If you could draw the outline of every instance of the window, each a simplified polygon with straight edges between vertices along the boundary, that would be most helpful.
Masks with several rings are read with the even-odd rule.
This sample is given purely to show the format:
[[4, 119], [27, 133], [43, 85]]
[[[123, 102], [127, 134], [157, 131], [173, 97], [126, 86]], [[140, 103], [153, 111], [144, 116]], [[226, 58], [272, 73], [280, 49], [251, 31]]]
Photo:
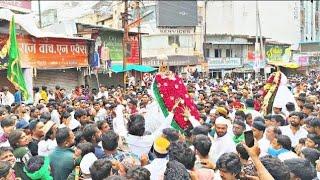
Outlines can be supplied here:
[[174, 43], [175, 44], [179, 47], [180, 47], [179, 35], [169, 35], [168, 38], [168, 43], [171, 47]]
[[232, 49], [226, 49], [226, 57], [232, 57]]
[[215, 49], [214, 52], [214, 57], [216, 58], [220, 58], [221, 56], [221, 49]]
[[206, 57], [210, 57], [210, 50], [207, 48], [205, 48], [204, 53], [205, 58]]

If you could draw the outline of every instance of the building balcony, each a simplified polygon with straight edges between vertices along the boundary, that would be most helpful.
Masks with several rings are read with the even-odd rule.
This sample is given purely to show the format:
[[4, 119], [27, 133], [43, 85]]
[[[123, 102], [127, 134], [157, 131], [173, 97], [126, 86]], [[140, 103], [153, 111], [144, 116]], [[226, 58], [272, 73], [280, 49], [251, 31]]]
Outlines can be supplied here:
[[227, 57], [217, 58], [206, 57], [206, 59], [208, 63], [209, 69], [229, 69], [242, 67], [243, 58], [235, 58], [237, 57], [231, 58]]

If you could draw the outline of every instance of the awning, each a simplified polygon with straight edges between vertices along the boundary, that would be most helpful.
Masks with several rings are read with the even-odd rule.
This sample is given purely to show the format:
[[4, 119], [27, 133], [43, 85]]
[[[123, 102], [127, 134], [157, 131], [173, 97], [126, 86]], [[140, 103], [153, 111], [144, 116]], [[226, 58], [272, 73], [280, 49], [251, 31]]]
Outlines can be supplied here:
[[271, 65], [279, 66], [287, 68], [294, 69], [299, 68], [299, 64], [298, 64], [294, 62], [281, 62], [271, 61], [267, 63]]
[[0, 19], [2, 20], [11, 21], [12, 16], [16, 17], [15, 18], [15, 23], [22, 27], [26, 32], [35, 37], [40, 38], [59, 38], [68, 39], [72, 39], [91, 40], [87, 38], [86, 38], [70, 36], [66, 35], [43, 31], [43, 30], [38, 28], [35, 21], [34, 22], [33, 15], [31, 14], [16, 14], [10, 10], [8, 9], [0, 9]]
[[113, 66], [112, 64], [111, 70], [116, 73], [124, 72], [134, 70], [134, 71], [143, 72], [152, 72], [158, 70], [150, 66], [140, 65], [130, 64], [126, 65], [126, 68], [124, 69], [122, 64], [114, 64]]

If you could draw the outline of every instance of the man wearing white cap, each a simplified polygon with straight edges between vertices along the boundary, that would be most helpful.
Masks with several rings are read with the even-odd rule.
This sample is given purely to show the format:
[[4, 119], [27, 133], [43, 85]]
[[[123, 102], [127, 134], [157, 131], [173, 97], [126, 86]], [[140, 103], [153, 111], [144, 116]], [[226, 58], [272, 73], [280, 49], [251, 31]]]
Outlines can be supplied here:
[[286, 119], [285, 113], [283, 112], [282, 103], [278, 102], [275, 102], [273, 105], [273, 112], [274, 114], [283, 116], [284, 119]]
[[216, 120], [216, 116], [215, 115], [216, 109], [211, 109], [209, 115], [209, 116], [206, 121], [206, 123], [210, 124], [214, 124], [215, 120]]
[[84, 156], [81, 161], [80, 165], [80, 169], [82, 173], [82, 176], [84, 180], [91, 180], [90, 171], [89, 169], [92, 165], [97, 159], [97, 158], [94, 153], [90, 152], [92, 153], [89, 153], [85, 155]]
[[209, 154], [210, 159], [214, 162], [216, 162], [219, 157], [224, 153], [234, 152], [236, 151], [235, 144], [232, 139], [232, 137], [228, 132], [227, 134], [228, 127], [231, 127], [231, 123], [226, 119], [225, 118], [220, 116], [220, 117], [217, 118], [215, 122], [215, 128], [216, 132]]

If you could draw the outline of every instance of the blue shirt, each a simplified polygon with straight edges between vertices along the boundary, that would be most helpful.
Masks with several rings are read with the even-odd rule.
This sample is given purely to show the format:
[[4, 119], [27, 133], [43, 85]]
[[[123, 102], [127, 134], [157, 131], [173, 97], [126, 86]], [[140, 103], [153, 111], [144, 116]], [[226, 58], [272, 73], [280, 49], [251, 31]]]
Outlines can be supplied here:
[[21, 91], [16, 91], [18, 92], [14, 93], [14, 102], [18, 104], [21, 104], [22, 100], [22, 98]]
[[100, 159], [104, 158], [105, 154], [102, 148], [102, 146], [101, 148], [98, 144], [96, 147], [95, 145], [95, 152], [94, 153], [97, 158]]

